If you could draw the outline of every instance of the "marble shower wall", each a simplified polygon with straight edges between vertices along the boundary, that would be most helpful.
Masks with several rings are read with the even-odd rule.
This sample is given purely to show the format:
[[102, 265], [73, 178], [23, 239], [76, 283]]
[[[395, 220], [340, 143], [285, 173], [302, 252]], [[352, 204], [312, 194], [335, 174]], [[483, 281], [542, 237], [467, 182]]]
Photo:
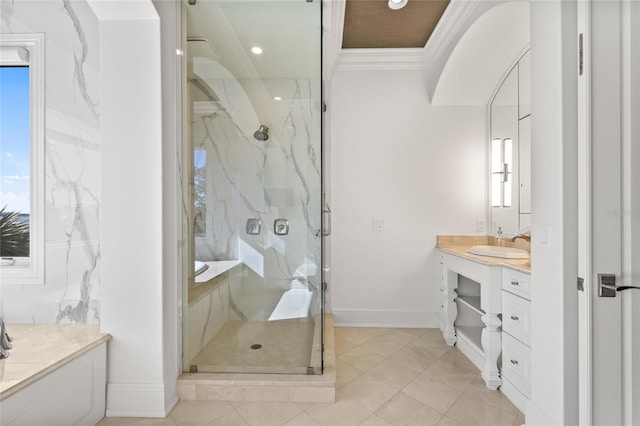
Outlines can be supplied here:
[[99, 301], [100, 287], [100, 219], [101, 151], [98, 21], [85, 0], [0, 0], [1, 16], [0, 33], [45, 33], [45, 123], [46, 203], [45, 210], [46, 256], [45, 285], [2, 285], [0, 297], [0, 313], [10, 322], [67, 323], [98, 323], [100, 319]]
[[[321, 221], [320, 152], [320, 93], [318, 80], [292, 79], [277, 81], [283, 98], [268, 114], [260, 114], [266, 122], [261, 122], [255, 109], [243, 89], [243, 83], [231, 78], [206, 78], [211, 72], [199, 71], [196, 63], [194, 70], [196, 77], [190, 81], [190, 94], [193, 106], [191, 114], [191, 134], [195, 149], [206, 151], [207, 161], [211, 164], [206, 181], [209, 195], [206, 224], [206, 232], [196, 239], [196, 260], [218, 260], [241, 259], [256, 273], [249, 275], [270, 288], [287, 289], [297, 269], [306, 264], [318, 265], [312, 276], [315, 285], [319, 283], [321, 258], [319, 230]], [[278, 236], [273, 233], [274, 221], [279, 218], [289, 219], [290, 230], [287, 236]], [[248, 218], [262, 219], [262, 232], [258, 235], [248, 235], [244, 229]], [[270, 127], [270, 139], [265, 142], [258, 141], [252, 136], [261, 123]], [[210, 67], [220, 67], [219, 64], [208, 63]]]

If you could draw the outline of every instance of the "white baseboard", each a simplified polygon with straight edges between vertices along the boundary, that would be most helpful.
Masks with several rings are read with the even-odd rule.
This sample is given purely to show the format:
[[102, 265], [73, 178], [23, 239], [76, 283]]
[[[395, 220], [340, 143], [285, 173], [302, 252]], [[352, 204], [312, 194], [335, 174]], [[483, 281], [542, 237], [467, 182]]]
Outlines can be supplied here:
[[512, 403], [523, 413], [525, 413], [527, 405], [528, 398], [518, 389], [506, 378], [502, 376], [503, 382], [500, 388], [500, 391], [507, 396]]
[[483, 353], [478, 352], [478, 350], [468, 343], [466, 339], [460, 336], [459, 335], [455, 345], [481, 372], [484, 368], [485, 358]]
[[168, 416], [171, 411], [179, 401], [177, 379], [177, 377], [171, 381], [172, 380], [167, 380], [167, 382], [164, 386], [165, 390], [165, 405], [164, 409], [165, 413], [165, 417]]
[[438, 312], [415, 312], [401, 311], [379, 310], [343, 310], [334, 308], [332, 311], [335, 326], [340, 327], [373, 327], [396, 328], [438, 328]]
[[165, 418], [168, 413], [167, 408], [171, 403], [173, 398], [178, 396], [165, 398], [165, 386], [161, 384], [139, 384], [109, 383], [107, 386], [107, 402], [106, 417], [138, 417]]
[[526, 426], [541, 426], [558, 425], [554, 421], [547, 416], [539, 407], [530, 400], [528, 400], [527, 403], [525, 415], [526, 420], [525, 423]]

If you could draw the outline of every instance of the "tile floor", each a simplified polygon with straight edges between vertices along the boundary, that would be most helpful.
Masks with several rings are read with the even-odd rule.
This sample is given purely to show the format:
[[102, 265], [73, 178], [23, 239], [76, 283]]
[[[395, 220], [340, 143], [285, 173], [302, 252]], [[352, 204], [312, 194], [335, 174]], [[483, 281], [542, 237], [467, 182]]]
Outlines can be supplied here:
[[488, 390], [481, 379], [479, 370], [454, 347], [446, 347], [439, 331], [433, 329], [335, 328], [337, 380], [336, 403], [299, 403], [180, 401], [166, 419], [104, 418], [98, 426], [154, 426], [255, 425], [259, 426], [278, 425], [461, 425], [519, 425], [524, 423], [524, 416], [501, 392]]

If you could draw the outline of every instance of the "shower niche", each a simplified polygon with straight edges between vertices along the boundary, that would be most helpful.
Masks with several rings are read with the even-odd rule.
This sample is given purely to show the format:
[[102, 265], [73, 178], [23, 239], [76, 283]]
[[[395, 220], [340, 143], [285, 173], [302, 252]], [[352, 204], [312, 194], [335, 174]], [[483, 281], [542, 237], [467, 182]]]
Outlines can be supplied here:
[[185, 180], [185, 209], [189, 222], [189, 267], [197, 260], [209, 267], [199, 275], [192, 269], [183, 291], [183, 370], [195, 372], [321, 374], [323, 302], [321, 258], [322, 254], [321, 181], [321, 2], [261, 1], [212, 1], [182, 4], [185, 17], [183, 98], [184, 134], [183, 169], [189, 171]]

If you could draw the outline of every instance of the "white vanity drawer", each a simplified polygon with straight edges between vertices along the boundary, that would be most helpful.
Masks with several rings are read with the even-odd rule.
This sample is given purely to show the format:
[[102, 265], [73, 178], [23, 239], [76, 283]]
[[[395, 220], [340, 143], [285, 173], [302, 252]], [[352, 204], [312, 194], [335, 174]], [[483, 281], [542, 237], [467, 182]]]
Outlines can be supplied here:
[[502, 376], [506, 378], [528, 398], [530, 395], [530, 348], [508, 334], [503, 332], [502, 349]]
[[530, 275], [507, 268], [503, 268], [503, 290], [505, 290], [529, 300], [531, 299], [530, 292], [531, 279]]
[[502, 291], [502, 313], [503, 331], [518, 339], [526, 345], [530, 345], [530, 324], [531, 320], [530, 315], [530, 301], [505, 291]]

